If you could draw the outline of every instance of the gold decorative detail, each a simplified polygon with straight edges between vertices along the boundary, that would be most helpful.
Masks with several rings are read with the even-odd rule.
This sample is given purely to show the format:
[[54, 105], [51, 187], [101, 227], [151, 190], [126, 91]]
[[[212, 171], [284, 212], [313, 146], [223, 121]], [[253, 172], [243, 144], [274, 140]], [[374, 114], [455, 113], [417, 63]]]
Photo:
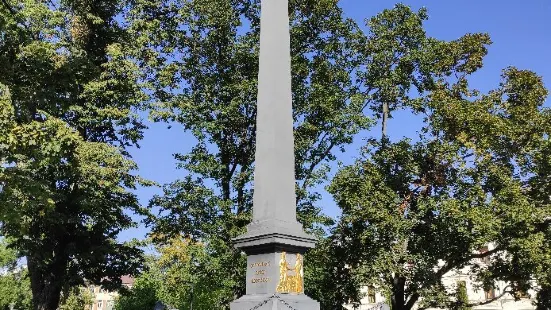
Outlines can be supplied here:
[[304, 293], [303, 278], [304, 280], [303, 267], [303, 258], [301, 254], [297, 254], [294, 268], [290, 268], [287, 259], [286, 252], [282, 252], [279, 264], [280, 275], [279, 279], [279, 283], [276, 289], [277, 293], [293, 293], [300, 294]]

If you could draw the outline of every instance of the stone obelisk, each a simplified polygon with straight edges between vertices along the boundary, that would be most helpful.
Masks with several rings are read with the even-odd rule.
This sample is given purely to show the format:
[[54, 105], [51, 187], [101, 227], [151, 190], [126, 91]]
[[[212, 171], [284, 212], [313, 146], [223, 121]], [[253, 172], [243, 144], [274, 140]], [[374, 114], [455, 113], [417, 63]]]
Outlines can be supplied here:
[[[247, 233], [234, 240], [235, 246], [247, 253], [247, 294], [231, 304], [231, 310], [248, 310], [266, 301], [259, 309], [290, 309], [286, 304], [300, 310], [319, 310], [319, 303], [304, 295], [303, 268], [302, 254], [308, 249], [315, 247], [315, 239], [304, 231], [296, 216], [295, 169], [291, 81], [290, 35], [288, 5], [288, 0], [261, 0], [261, 23], [259, 73], [257, 108], [257, 136], [254, 183], [253, 220], [247, 227]], [[275, 293], [279, 298], [272, 297]]]

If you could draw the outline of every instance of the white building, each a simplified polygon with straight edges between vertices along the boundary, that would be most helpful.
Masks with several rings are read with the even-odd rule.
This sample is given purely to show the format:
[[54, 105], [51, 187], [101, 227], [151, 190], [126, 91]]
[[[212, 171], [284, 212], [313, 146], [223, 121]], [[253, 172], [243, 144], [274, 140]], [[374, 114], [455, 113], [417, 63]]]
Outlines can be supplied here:
[[[98, 286], [91, 285], [86, 288], [94, 295], [94, 300], [92, 305], [87, 306], [85, 310], [113, 310], [116, 298], [120, 295], [116, 292], [113, 292], [105, 290]], [[134, 283], [135, 279], [129, 276], [123, 276], [121, 278], [123, 286], [129, 289], [131, 289]]]
[[[485, 291], [482, 289], [478, 289], [469, 276], [469, 267], [462, 270], [451, 271], [443, 276], [442, 281], [450, 293], [456, 292], [456, 288], [461, 284], [466, 286], [468, 298], [470, 303], [475, 304], [488, 301], [500, 296], [507, 286], [506, 282], [497, 282], [495, 290]], [[536, 292], [530, 290], [520, 301], [516, 301], [510, 294], [506, 294], [502, 297], [488, 304], [473, 307], [473, 310], [534, 310], [536, 306], [532, 305], [535, 301]], [[361, 301], [361, 305], [357, 307], [350, 305], [345, 305], [346, 308], [352, 310], [363, 310], [378, 309], [381, 304], [386, 302], [385, 297], [373, 287], [365, 287], [360, 290], [364, 297]], [[479, 259], [474, 263], [481, 264], [486, 264], [490, 258], [488, 257], [483, 259]], [[483, 251], [488, 251], [488, 248], [480, 250]]]

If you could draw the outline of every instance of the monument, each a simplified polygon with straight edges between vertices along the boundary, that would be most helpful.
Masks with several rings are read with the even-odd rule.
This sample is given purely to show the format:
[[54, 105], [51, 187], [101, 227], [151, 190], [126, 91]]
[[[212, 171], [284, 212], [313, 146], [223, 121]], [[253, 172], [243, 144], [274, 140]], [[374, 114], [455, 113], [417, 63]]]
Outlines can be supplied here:
[[257, 138], [255, 164], [253, 208], [253, 221], [247, 226], [247, 233], [234, 239], [235, 246], [247, 254], [247, 276], [246, 295], [230, 304], [231, 310], [270, 309], [320, 310], [319, 303], [304, 295], [303, 252], [315, 246], [315, 239], [304, 231], [302, 226], [296, 218], [295, 168], [292, 103], [290, 39], [288, 0], [261, 0], [261, 20], [260, 49], [257, 112]]

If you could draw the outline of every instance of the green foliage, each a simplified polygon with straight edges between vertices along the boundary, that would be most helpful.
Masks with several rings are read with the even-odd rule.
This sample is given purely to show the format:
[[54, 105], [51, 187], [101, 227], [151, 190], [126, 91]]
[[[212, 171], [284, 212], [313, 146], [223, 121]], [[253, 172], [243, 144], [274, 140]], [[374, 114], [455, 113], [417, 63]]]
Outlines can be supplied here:
[[[535, 280], [538, 284], [536, 299], [537, 299], [537, 310], [546, 310], [551, 309], [551, 239], [551, 225], [547, 224], [545, 235], [545, 241], [548, 246], [535, 256], [539, 259], [536, 261], [538, 268], [534, 275]], [[542, 194], [542, 198], [546, 199], [546, 195]], [[547, 217], [548, 224], [551, 218]], [[549, 169], [545, 171], [551, 171], [551, 169]], [[551, 167], [548, 164], [547, 168]]]
[[144, 127], [136, 114], [146, 101], [142, 86], [138, 81], [142, 74], [131, 56], [131, 32], [116, 21], [115, 17], [124, 11], [126, 3], [118, 0], [86, 1], [23, 1], [8, 0], [0, 2], [0, 62], [3, 69], [0, 73], [0, 201], [0, 232], [9, 238], [18, 254], [26, 257], [33, 289], [34, 307], [41, 310], [53, 310], [58, 307], [62, 288], [80, 285], [84, 279], [107, 286], [118, 287], [120, 275], [137, 272], [141, 265], [141, 250], [133, 246], [115, 242], [119, 231], [136, 225], [126, 211], [144, 213], [134, 194], [130, 192], [141, 180], [132, 174], [137, 166], [129, 159], [125, 148], [136, 143], [141, 138]]
[[[422, 308], [452, 305], [454, 293], [441, 284], [442, 276], [451, 270], [466, 270], [479, 288], [491, 288], [497, 280], [511, 284], [504, 293], [514, 294], [529, 287], [532, 276], [543, 271], [540, 262], [545, 261], [548, 242], [544, 236], [549, 224], [548, 217], [551, 213], [549, 196], [541, 195], [539, 191], [548, 190], [549, 158], [542, 159], [541, 154], [548, 153], [551, 115], [543, 106], [547, 94], [540, 77], [531, 72], [508, 67], [503, 74], [503, 81], [499, 87], [485, 95], [469, 89], [465, 76], [453, 83], [441, 79], [425, 98], [418, 101], [416, 107], [427, 115], [419, 142], [414, 143], [407, 139], [392, 143], [387, 140], [369, 142], [362, 159], [353, 165], [342, 169], [329, 188], [344, 213], [335, 233], [340, 243], [347, 251], [347, 263], [365, 283], [374, 283], [391, 292], [392, 309], [411, 309], [415, 304]], [[479, 249], [489, 244], [493, 245], [489, 252], [480, 253]], [[489, 264], [481, 263], [480, 259], [488, 257]]]
[[452, 306], [452, 310], [472, 310], [472, 307], [469, 306], [469, 301], [467, 292], [467, 288], [465, 282], [460, 282], [457, 287], [456, 292], [456, 305]]
[[8, 247], [9, 244], [4, 238], [0, 237], [0, 268], [10, 270], [8, 269], [12, 269], [16, 266], [17, 260], [17, 252], [12, 249]]
[[158, 300], [156, 291], [161, 283], [155, 280], [154, 275], [150, 273], [145, 273], [138, 278], [137, 278], [132, 290], [126, 290], [121, 292], [121, 294], [117, 300], [114, 309], [117, 310], [146, 309], [153, 309]]
[[487, 34], [468, 34], [457, 40], [448, 42], [428, 37], [423, 27], [424, 22], [428, 19], [427, 10], [423, 8], [417, 12], [412, 11], [410, 7], [400, 4], [391, 9], [385, 10], [376, 16], [368, 20], [367, 24], [369, 31], [366, 35], [365, 42], [358, 50], [360, 57], [360, 69], [358, 75], [363, 86], [362, 93], [376, 118], [382, 119], [382, 125], [383, 137], [387, 134], [388, 119], [392, 117], [392, 112], [397, 109], [416, 106], [414, 98], [416, 94], [422, 94], [435, 86], [435, 82], [438, 78], [453, 76], [462, 77], [475, 71], [482, 66], [482, 59], [486, 54], [487, 50], [486, 45], [491, 43]]
[[[161, 209], [161, 216], [152, 221], [157, 238], [182, 234], [204, 241], [210, 254], [217, 258], [231, 290], [225, 294], [225, 305], [244, 292], [245, 258], [231, 246], [231, 239], [243, 232], [251, 217], [255, 141], [260, 1], [205, 0], [177, 2], [158, 0], [140, 1], [132, 13], [133, 26], [142, 36], [138, 42], [149, 42], [139, 51], [145, 56], [147, 67], [153, 70], [149, 84], [154, 86], [159, 103], [152, 115], [156, 120], [180, 123], [185, 130], [196, 138], [197, 143], [189, 153], [176, 155], [180, 167], [186, 172], [186, 177], [165, 186], [164, 195], [153, 199], [150, 205]], [[313, 189], [326, 180], [328, 173], [327, 164], [335, 159], [335, 153], [351, 141], [354, 135], [370, 125], [369, 119], [363, 115], [364, 99], [359, 93], [353, 72], [358, 56], [352, 46], [360, 44], [361, 34], [353, 22], [345, 18], [335, 1], [290, 1], [292, 30], [293, 80], [296, 151], [297, 201], [300, 221], [309, 229], [318, 229], [320, 225], [331, 224], [332, 220], [323, 215], [318, 204], [321, 195]]]
[[231, 297], [233, 282], [225, 276], [224, 266], [220, 265], [220, 259], [211, 255], [203, 244], [193, 243], [190, 239], [177, 238], [171, 240], [169, 244], [157, 248], [159, 255], [150, 258], [148, 262], [148, 271], [137, 278], [132, 290], [123, 292], [116, 305], [116, 310], [152, 309], [156, 302], [159, 301], [182, 310], [189, 309], [192, 301], [194, 309], [207, 310], [215, 308], [220, 309], [224, 307], [227, 299]]
[[72, 288], [64, 293], [66, 294], [62, 301], [62, 303], [59, 308], [59, 310], [79, 310], [86, 309], [86, 306], [91, 306], [94, 302], [94, 297], [92, 293], [88, 290], [84, 288]]
[[349, 303], [351, 296], [358, 296], [363, 283], [352, 274], [350, 269], [346, 265], [345, 251], [336, 244], [334, 238], [330, 237], [320, 241], [315, 248], [307, 253], [305, 259], [305, 293], [320, 303], [322, 309], [326, 309], [339, 310], [344, 309], [344, 305]]
[[545, 285], [539, 289], [537, 296], [536, 310], [547, 310], [551, 309], [551, 289], [549, 286]]
[[[453, 293], [440, 282], [447, 271], [467, 267], [479, 288], [489, 288], [497, 279], [511, 283], [511, 294], [527, 288], [531, 277], [543, 273], [547, 240], [544, 233], [549, 224], [546, 220], [550, 214], [549, 187], [549, 110], [542, 107], [547, 93], [540, 78], [532, 72], [509, 68], [504, 73], [500, 87], [485, 95], [468, 88], [467, 77], [481, 67], [490, 39], [485, 34], [468, 34], [456, 41], [446, 42], [427, 37], [422, 27], [427, 17], [425, 9], [415, 12], [405, 6], [399, 5], [391, 10], [386, 10], [369, 21], [370, 33], [365, 47], [364, 70], [360, 75], [376, 116], [383, 119], [383, 140], [369, 140], [362, 158], [354, 165], [342, 168], [329, 188], [343, 212], [342, 220], [334, 231], [335, 244], [348, 253], [343, 255], [351, 271], [347, 281], [374, 283], [389, 293], [393, 310], [410, 309], [416, 304], [422, 307], [452, 305]], [[407, 109], [426, 116], [419, 143], [405, 139], [392, 144], [386, 135], [387, 121], [395, 109]], [[491, 242], [495, 249], [483, 255], [476, 251]], [[477, 259], [490, 256], [490, 266], [478, 264]]]
[[32, 309], [32, 302], [31, 304], [32, 297], [27, 270], [21, 271], [13, 271], [7, 274], [0, 276], [0, 309], [9, 309], [9, 306], [13, 304], [15, 309], [28, 310]]
[[30, 284], [27, 271], [23, 269], [18, 269], [17, 265], [18, 259], [16, 252], [8, 247], [8, 242], [5, 240], [0, 238], [0, 309], [9, 309], [9, 305], [14, 305], [16, 309], [26, 310], [32, 308], [31, 301], [31, 297]]

